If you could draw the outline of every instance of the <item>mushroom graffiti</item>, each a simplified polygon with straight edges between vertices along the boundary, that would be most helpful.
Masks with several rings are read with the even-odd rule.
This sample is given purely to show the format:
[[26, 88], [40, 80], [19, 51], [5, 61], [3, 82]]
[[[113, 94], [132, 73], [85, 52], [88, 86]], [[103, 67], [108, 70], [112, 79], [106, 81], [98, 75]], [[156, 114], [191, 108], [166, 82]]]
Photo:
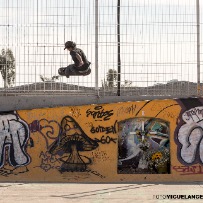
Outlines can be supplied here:
[[87, 164], [91, 163], [91, 159], [85, 156], [80, 155], [79, 152], [86, 151], [91, 151], [97, 148], [98, 147], [98, 143], [87, 136], [76, 121], [71, 117], [67, 116], [62, 119], [61, 123], [62, 131], [52, 145], [50, 146], [49, 151], [52, 154], [56, 154], [63, 155], [63, 154], [68, 152], [69, 156], [63, 157], [60, 159], [63, 163], [61, 167], [60, 168], [60, 172], [67, 172], [72, 171], [70, 172], [78, 171], [82, 172], [86, 170], [87, 166]]

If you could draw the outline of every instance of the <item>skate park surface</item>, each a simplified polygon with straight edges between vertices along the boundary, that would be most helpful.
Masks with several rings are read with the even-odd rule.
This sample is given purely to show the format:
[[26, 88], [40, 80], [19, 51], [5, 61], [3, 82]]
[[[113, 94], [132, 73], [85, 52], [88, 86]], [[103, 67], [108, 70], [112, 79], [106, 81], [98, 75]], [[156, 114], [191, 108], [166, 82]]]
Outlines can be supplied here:
[[36, 202], [51, 203], [75, 202], [80, 203], [112, 203], [149, 202], [153, 203], [160, 202], [202, 202], [202, 200], [181, 199], [167, 200], [165, 196], [168, 195], [182, 195], [184, 199], [190, 195], [199, 195], [203, 194], [203, 186], [201, 182], [197, 183], [193, 183], [183, 184], [178, 183], [174, 184], [165, 184], [161, 183], [157, 184], [95, 184], [72, 184], [68, 183], [62, 184], [51, 183], [47, 184], [39, 184], [35, 183], [31, 184], [19, 183], [1, 183], [0, 186], [1, 195], [0, 202], [4, 203], [17, 202], [21, 202], [32, 203]]

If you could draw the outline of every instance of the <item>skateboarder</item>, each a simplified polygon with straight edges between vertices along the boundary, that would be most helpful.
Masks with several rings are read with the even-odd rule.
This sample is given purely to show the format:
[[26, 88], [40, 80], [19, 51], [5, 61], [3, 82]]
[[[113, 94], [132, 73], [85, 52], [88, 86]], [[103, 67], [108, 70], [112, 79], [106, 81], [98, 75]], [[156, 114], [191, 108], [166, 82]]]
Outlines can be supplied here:
[[66, 77], [69, 77], [69, 75], [84, 75], [82, 74], [86, 75], [89, 71], [89, 67], [91, 63], [87, 60], [86, 56], [82, 50], [76, 47], [76, 43], [72, 41], [68, 41], [65, 43], [65, 47], [64, 50], [67, 49], [69, 51], [73, 61], [74, 61], [74, 64], [68, 65], [65, 71], [66, 73]]

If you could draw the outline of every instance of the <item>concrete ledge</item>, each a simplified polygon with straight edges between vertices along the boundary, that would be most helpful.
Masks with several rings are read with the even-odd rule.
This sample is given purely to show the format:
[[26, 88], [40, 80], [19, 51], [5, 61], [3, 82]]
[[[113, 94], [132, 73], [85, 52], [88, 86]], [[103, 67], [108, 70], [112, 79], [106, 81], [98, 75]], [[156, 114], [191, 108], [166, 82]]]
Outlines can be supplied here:
[[111, 96], [99, 97], [91, 95], [92, 96], [79, 96], [65, 95], [61, 96], [52, 95], [54, 96], [49, 95], [41, 96], [24, 96], [20, 95], [22, 96], [0, 96], [0, 112], [4, 111], [23, 110], [27, 109], [26, 110], [38, 108], [48, 108], [60, 106], [73, 106], [95, 104], [115, 103], [117, 102], [138, 101], [148, 100], [167, 99], [183, 98], [187, 98], [189, 97], [167, 96], [119, 96], [121, 97], [115, 96]]

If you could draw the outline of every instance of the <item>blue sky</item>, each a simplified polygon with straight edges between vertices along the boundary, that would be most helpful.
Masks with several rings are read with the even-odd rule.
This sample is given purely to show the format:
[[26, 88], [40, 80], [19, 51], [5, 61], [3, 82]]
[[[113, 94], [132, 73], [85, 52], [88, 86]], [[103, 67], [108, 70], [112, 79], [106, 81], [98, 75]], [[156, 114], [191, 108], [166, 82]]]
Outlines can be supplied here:
[[[0, 49], [5, 48], [11, 48], [16, 56], [17, 68], [17, 76], [16, 85], [40, 81], [39, 75], [41, 74], [47, 77], [55, 76], [59, 67], [66, 66], [71, 63], [71, 59], [67, 51], [63, 51], [63, 45], [65, 41], [72, 40], [76, 42], [80, 48], [84, 50], [88, 58], [92, 63], [92, 74], [87, 77], [74, 77], [68, 80], [71, 83], [90, 86], [94, 86], [95, 78], [94, 72], [95, 52], [94, 7], [94, 0], [4, 0], [0, 0], [0, 38], [1, 42]], [[122, 81], [127, 80], [133, 81], [133, 86], [149, 86], [158, 83], [165, 83], [170, 80], [175, 79], [189, 81], [196, 81], [196, 9], [195, 4], [197, 0], [121, 0], [121, 43]], [[109, 68], [117, 69], [117, 65], [116, 10], [117, 0], [99, 0], [99, 82], [104, 79]], [[201, 24], [203, 21], [203, 16], [201, 13]], [[66, 77], [60, 80], [66, 82]], [[201, 40], [203, 33], [201, 27]], [[1, 87], [3, 83], [0, 78]], [[202, 10], [202, 3], [200, 0]]]

